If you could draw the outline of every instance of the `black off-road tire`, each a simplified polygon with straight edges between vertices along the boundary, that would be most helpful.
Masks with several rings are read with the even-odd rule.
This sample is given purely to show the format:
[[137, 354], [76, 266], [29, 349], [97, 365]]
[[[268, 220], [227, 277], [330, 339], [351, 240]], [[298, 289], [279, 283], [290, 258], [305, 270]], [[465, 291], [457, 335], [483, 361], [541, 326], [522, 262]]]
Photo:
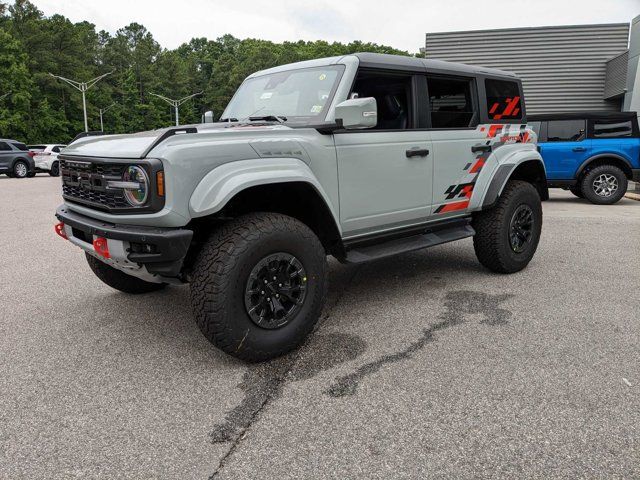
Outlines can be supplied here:
[[[312, 330], [318, 320], [325, 300], [327, 263], [325, 250], [317, 237], [306, 225], [291, 217], [274, 213], [251, 213], [229, 221], [211, 234], [196, 259], [191, 284], [191, 302], [197, 324], [207, 339], [220, 349], [231, 355], [250, 362], [263, 361], [280, 356], [298, 347]], [[271, 255], [281, 253], [292, 255], [299, 261], [306, 273], [306, 294], [298, 311], [283, 326], [271, 329], [261, 327], [250, 317], [245, 304], [245, 293], [252, 270], [262, 261]]]
[[122, 272], [101, 261], [88, 253], [85, 253], [87, 261], [91, 269], [94, 273], [102, 282], [115, 289], [130, 294], [139, 294], [148, 293], [160, 290], [167, 286], [165, 283], [156, 283], [148, 282]]
[[49, 175], [53, 177], [58, 177], [60, 174], [59, 166], [59, 162], [54, 162], [51, 167], [50, 172], [49, 170]]
[[584, 194], [583, 194], [581, 189], [579, 185], [577, 185], [575, 186], [570, 188], [569, 191], [575, 196], [582, 199], [584, 198]]
[[[585, 198], [594, 204], [603, 205], [610, 205], [616, 203], [625, 195], [628, 185], [628, 181], [623, 171], [618, 167], [611, 165], [602, 165], [594, 168], [585, 174], [581, 182], [581, 189]], [[599, 195], [596, 192], [593, 185], [595, 180], [603, 175], [609, 175], [615, 177], [617, 184], [617, 190], [608, 197]]]
[[[515, 273], [525, 268], [533, 257], [539, 242], [543, 220], [541, 201], [537, 189], [530, 183], [516, 180], [512, 180], [507, 183], [502, 194], [493, 208], [474, 214], [472, 225], [476, 231], [473, 242], [476, 255], [481, 264], [492, 271], [500, 273]], [[510, 242], [511, 223], [517, 210], [522, 206], [526, 206], [532, 213], [533, 223], [531, 229], [530, 241], [525, 244], [522, 251], [516, 252]]]

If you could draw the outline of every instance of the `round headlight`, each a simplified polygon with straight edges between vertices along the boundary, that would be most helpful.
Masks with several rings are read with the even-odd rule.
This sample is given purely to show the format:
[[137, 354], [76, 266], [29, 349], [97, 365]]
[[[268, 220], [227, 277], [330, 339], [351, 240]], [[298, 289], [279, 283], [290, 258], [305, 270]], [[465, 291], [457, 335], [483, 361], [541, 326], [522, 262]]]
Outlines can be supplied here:
[[149, 182], [147, 174], [141, 167], [135, 166], [128, 166], [123, 174], [123, 181], [128, 182], [134, 182], [140, 184], [137, 189], [124, 188], [124, 194], [125, 198], [130, 205], [137, 207], [144, 205], [148, 196], [149, 186]]

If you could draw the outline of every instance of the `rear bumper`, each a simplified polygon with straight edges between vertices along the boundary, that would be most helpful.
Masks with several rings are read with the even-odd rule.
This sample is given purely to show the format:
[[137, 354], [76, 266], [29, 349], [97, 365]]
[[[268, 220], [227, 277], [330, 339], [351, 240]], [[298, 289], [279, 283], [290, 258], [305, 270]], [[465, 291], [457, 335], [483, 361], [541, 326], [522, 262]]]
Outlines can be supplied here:
[[[115, 257], [112, 262], [106, 262], [113, 266], [133, 275], [134, 267], [143, 267], [149, 274], [165, 277], [175, 277], [179, 275], [193, 236], [192, 230], [176, 228], [160, 228], [143, 226], [119, 225], [101, 221], [71, 211], [63, 204], [56, 210], [56, 216], [65, 226], [65, 231], [70, 241], [93, 255], [93, 241], [96, 236], [108, 239], [110, 250], [112, 243], [121, 258]], [[150, 246], [151, 253], [143, 253], [144, 248], [135, 248], [141, 246]]]

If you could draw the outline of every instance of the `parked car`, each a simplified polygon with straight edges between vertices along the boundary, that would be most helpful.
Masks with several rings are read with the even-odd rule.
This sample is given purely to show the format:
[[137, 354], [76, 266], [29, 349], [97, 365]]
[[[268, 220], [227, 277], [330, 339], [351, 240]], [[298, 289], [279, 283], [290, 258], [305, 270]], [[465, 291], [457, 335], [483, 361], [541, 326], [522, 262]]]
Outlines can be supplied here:
[[624, 195], [627, 189], [628, 180], [640, 181], [640, 132], [638, 126], [638, 117], [636, 112], [599, 112], [583, 113], [531, 115], [529, 118], [530, 124], [538, 134], [538, 145], [545, 163], [549, 187], [557, 187], [567, 189], [580, 198], [584, 198], [595, 204], [612, 204], [618, 202]]
[[35, 167], [35, 163], [33, 158], [35, 154], [29, 150], [25, 144], [15, 140], [9, 139], [0, 139], [0, 173], [3, 173], [10, 177], [23, 178], [35, 175], [36, 171]]
[[83, 138], [68, 146], [60, 156], [64, 203], [57, 210], [57, 233], [85, 251], [88, 264], [100, 280], [119, 291], [136, 294], [159, 290], [169, 283], [190, 283], [192, 308], [202, 333], [224, 352], [253, 362], [279, 356], [299, 345], [317, 322], [325, 299], [328, 254], [343, 262], [360, 263], [473, 236], [475, 253], [482, 265], [495, 272], [514, 273], [526, 267], [536, 251], [542, 228], [541, 200], [549, 198], [544, 168], [532, 130], [527, 127], [521, 81], [513, 74], [491, 69], [409, 57], [363, 53], [303, 62], [260, 71], [248, 77], [234, 96], [219, 123], [171, 128], [137, 134]]
[[56, 144], [48, 144], [44, 145], [32, 145], [28, 146], [28, 149], [35, 154], [34, 159], [36, 170], [38, 172], [46, 172], [53, 176], [59, 176], [59, 166], [58, 155], [60, 152], [66, 145]]

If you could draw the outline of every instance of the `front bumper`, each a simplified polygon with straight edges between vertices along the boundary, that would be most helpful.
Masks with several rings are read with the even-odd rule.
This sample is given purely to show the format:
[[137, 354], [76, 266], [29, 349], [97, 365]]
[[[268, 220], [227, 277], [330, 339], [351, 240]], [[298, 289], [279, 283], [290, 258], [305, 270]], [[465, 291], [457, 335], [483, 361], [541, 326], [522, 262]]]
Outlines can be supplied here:
[[[69, 240], [89, 253], [111, 265], [129, 274], [143, 278], [149, 275], [170, 278], [179, 275], [193, 236], [193, 231], [179, 228], [160, 228], [143, 226], [121, 225], [104, 222], [71, 211], [63, 204], [56, 210], [56, 216], [64, 225], [65, 232]], [[110, 251], [114, 253], [109, 261], [95, 254], [93, 242], [98, 236], [107, 239]], [[152, 277], [145, 280], [153, 281]], [[150, 252], [146, 251], [148, 247]]]

